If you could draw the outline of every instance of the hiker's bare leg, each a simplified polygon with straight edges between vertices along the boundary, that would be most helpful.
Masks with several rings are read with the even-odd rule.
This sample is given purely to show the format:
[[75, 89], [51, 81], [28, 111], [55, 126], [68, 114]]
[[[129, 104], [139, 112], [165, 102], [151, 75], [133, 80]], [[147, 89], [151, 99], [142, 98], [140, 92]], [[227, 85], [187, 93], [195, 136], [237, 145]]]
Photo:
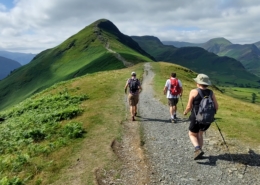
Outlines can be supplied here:
[[200, 145], [201, 149], [203, 145], [203, 134], [204, 132], [203, 131], [199, 131], [198, 136], [199, 147]]
[[173, 115], [174, 115], [174, 114], [176, 111], [176, 106], [170, 106], [170, 114]]
[[201, 145], [199, 145], [198, 134], [200, 133], [194, 133], [190, 131], [189, 132], [189, 137], [194, 147], [199, 146]]
[[130, 111], [132, 118], [134, 116], [135, 112], [135, 106], [130, 106]]

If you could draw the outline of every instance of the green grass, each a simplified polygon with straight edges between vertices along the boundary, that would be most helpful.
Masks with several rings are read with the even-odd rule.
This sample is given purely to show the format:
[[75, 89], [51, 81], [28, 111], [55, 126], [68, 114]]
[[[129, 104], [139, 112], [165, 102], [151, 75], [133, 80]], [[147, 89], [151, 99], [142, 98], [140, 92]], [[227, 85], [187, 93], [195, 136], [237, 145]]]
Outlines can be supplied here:
[[254, 104], [260, 105], [260, 90], [255, 88], [248, 88], [230, 87], [219, 87], [224, 93], [225, 94], [234, 98], [241, 100], [245, 102], [252, 103], [253, 99], [252, 93], [253, 94], [257, 95], [256, 96]]
[[58, 83], [26, 100], [16, 106], [0, 112], [0, 117], [5, 117], [7, 120], [0, 125], [0, 143], [1, 141], [0, 156], [1, 160], [0, 167], [0, 183], [13, 184], [50, 184], [59, 180], [66, 181], [73, 172], [65, 173], [61, 173], [62, 169], [67, 169], [74, 161], [76, 156], [82, 160], [83, 156], [87, 165], [82, 170], [83, 176], [77, 177], [87, 184], [95, 184], [95, 179], [94, 172], [97, 168], [114, 169], [121, 165], [116, 156], [111, 150], [110, 145], [114, 139], [120, 140], [122, 135], [121, 131], [122, 127], [121, 122], [125, 119], [126, 111], [124, 90], [124, 86], [132, 71], [136, 71], [139, 79], [143, 72], [143, 67], [141, 63], [132, 67], [126, 69], [98, 72], [85, 75], [71, 80]]
[[[216, 116], [218, 123], [226, 137], [235, 138], [245, 143], [249, 146], [258, 146], [260, 139], [260, 122], [257, 120], [260, 120], [260, 108], [259, 103], [255, 104], [243, 101], [232, 97], [222, 93], [220, 91], [213, 87], [213, 90], [217, 98], [219, 105], [219, 110]], [[196, 88], [196, 85], [192, 78], [194, 78], [198, 75], [196, 73], [177, 65], [161, 62], [159, 63], [151, 63], [155, 72], [154, 84], [154, 88], [157, 96], [162, 102], [166, 104], [166, 99], [162, 92], [165, 82], [169, 77], [171, 72], [176, 72], [178, 78], [182, 81], [184, 90], [182, 100], [185, 109], [188, 99], [189, 93], [191, 89]], [[243, 88], [236, 88], [234, 92], [242, 91], [240, 96], [245, 95], [250, 96], [251, 90], [248, 89], [242, 92]], [[183, 111], [181, 101], [178, 105], [178, 109], [181, 115]], [[214, 124], [213, 123], [213, 128], [216, 128]]]
[[[1, 160], [0, 169], [0, 182], [6, 181], [6, 182], [18, 181], [12, 184], [28, 184], [29, 179], [33, 179], [40, 173], [49, 167], [52, 163], [48, 156], [60, 148], [68, 145], [71, 143], [71, 139], [82, 138], [85, 131], [82, 127], [82, 123], [74, 121], [63, 124], [59, 123], [63, 120], [70, 120], [82, 113], [83, 109], [79, 107], [81, 102], [87, 100], [87, 96], [83, 95], [77, 96], [71, 96], [65, 91], [58, 93], [35, 98], [31, 98], [24, 101], [18, 105], [4, 112], [0, 112], [0, 117], [5, 118], [5, 122], [0, 125], [0, 156]], [[36, 160], [40, 158], [42, 160]]]

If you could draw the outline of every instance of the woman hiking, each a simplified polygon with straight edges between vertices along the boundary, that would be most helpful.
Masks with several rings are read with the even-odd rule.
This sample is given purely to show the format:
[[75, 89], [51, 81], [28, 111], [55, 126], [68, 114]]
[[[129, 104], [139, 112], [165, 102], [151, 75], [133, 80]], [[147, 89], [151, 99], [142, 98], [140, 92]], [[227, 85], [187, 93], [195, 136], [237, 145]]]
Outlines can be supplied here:
[[191, 112], [189, 119], [190, 120], [189, 131], [189, 137], [191, 141], [191, 142], [195, 148], [194, 155], [194, 160], [201, 158], [204, 153], [202, 149], [203, 145], [203, 134], [210, 126], [210, 124], [199, 124], [196, 119], [196, 116], [198, 112], [200, 103], [202, 100], [202, 98], [198, 91], [201, 91], [204, 97], [212, 95], [211, 98], [213, 101], [215, 109], [215, 113], [217, 112], [218, 108], [218, 104], [215, 96], [212, 90], [208, 89], [208, 86], [212, 84], [211, 83], [208, 76], [204, 74], [198, 74], [196, 78], [194, 78], [194, 80], [197, 84], [197, 88], [190, 91], [188, 102], [185, 110], [183, 114], [186, 115], [190, 110]]

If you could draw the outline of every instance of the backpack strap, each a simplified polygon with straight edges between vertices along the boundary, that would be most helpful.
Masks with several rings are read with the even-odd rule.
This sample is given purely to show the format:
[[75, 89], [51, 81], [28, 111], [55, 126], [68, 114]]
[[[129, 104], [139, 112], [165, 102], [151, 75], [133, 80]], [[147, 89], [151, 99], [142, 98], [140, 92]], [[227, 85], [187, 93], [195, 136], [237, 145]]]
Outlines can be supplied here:
[[[198, 92], [202, 99], [205, 97], [203, 94], [201, 89], [200, 88], [196, 88]], [[212, 98], [213, 93], [209, 88], [210, 92], [209, 96]]]

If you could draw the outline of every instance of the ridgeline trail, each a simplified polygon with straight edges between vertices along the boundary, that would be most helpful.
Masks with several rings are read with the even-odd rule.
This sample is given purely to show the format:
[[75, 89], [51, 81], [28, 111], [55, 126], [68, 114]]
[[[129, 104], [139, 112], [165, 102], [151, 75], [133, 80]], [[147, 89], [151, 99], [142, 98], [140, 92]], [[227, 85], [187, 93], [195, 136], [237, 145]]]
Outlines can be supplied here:
[[[227, 141], [229, 148], [226, 147], [220, 134], [217, 129], [209, 128], [204, 137], [204, 145], [203, 149], [205, 153], [203, 159], [197, 160], [193, 160], [193, 155], [194, 149], [188, 137], [188, 130], [189, 122], [183, 117], [181, 101], [179, 102], [177, 116], [181, 119], [176, 123], [170, 123], [169, 109], [168, 106], [161, 103], [158, 99], [154, 98], [153, 89], [153, 83], [154, 73], [149, 63], [145, 63], [145, 72], [142, 84], [143, 90], [140, 96], [140, 101], [138, 106], [139, 122], [126, 121], [126, 125], [140, 125], [141, 133], [141, 139], [144, 144], [142, 148], [145, 159], [134, 161], [132, 165], [141, 168], [143, 164], [140, 165], [140, 161], [145, 161], [147, 171], [139, 171], [139, 178], [141, 173], [144, 177], [139, 179], [137, 176], [128, 178], [124, 174], [124, 182], [129, 185], [134, 184], [150, 184], [185, 185], [192, 184], [219, 185], [234, 184], [238, 185], [243, 184], [251, 184], [253, 185], [260, 184], [260, 155], [251, 149], [241, 145], [238, 141], [232, 140]], [[127, 155], [125, 159], [131, 160], [134, 157]], [[190, 89], [183, 89], [190, 92]], [[139, 132], [134, 134], [140, 134]]]

